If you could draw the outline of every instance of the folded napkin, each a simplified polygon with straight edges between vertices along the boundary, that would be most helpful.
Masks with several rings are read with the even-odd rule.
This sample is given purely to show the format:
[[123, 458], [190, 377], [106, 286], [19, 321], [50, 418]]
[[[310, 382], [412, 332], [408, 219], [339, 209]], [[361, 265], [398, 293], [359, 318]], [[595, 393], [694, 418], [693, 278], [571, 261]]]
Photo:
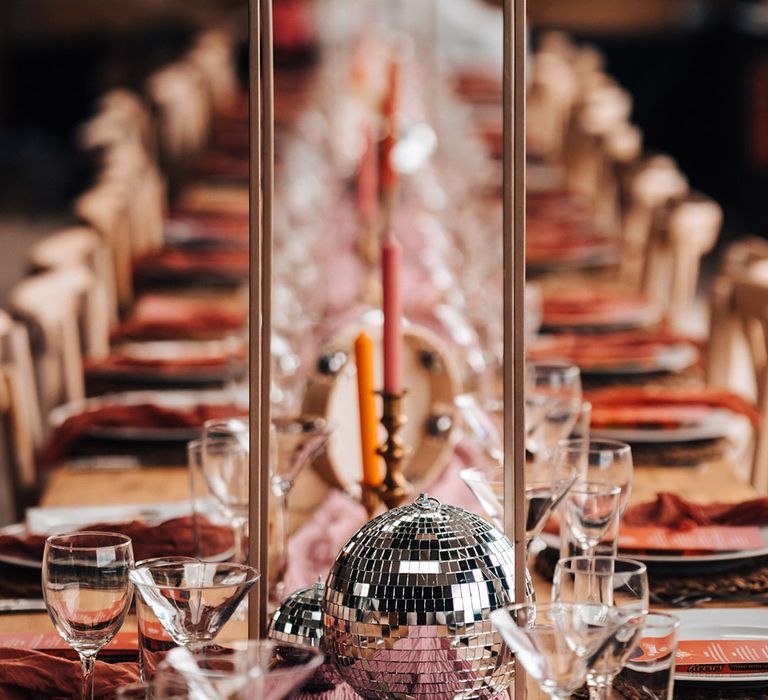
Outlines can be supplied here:
[[[165, 556], [191, 556], [220, 554], [232, 548], [234, 541], [231, 528], [213, 524], [205, 516], [197, 515], [197, 542], [195, 538], [193, 516], [185, 516], [168, 520], [156, 525], [151, 525], [141, 521], [133, 521], [125, 523], [96, 523], [80, 529], [82, 531], [106, 531], [125, 535], [131, 538], [136, 560]], [[42, 560], [46, 536], [37, 534], [24, 536], [0, 535], [0, 552], [5, 555], [13, 556], [29, 559]]]
[[213, 338], [243, 330], [247, 322], [247, 301], [230, 298], [198, 298], [168, 295], [148, 294], [139, 299], [129, 315], [112, 333], [112, 340], [132, 339], [137, 340], [164, 339], [200, 339]]
[[654, 363], [660, 354], [671, 347], [687, 346], [699, 352], [696, 343], [688, 339], [663, 330], [654, 330], [643, 329], [637, 330], [608, 332], [599, 334], [590, 334], [562, 333], [542, 336], [534, 342], [528, 352], [529, 359], [536, 361], [552, 359], [566, 359], [578, 365], [583, 369], [600, 368], [608, 368], [619, 365]]
[[653, 526], [684, 530], [699, 526], [725, 525], [730, 526], [768, 526], [768, 497], [757, 498], [737, 503], [718, 503], [700, 504], [691, 502], [674, 493], [663, 492], [658, 494], [655, 501], [630, 506], [623, 517], [622, 523], [633, 526]]
[[747, 417], [755, 427], [759, 425], [760, 414], [754, 405], [735, 393], [707, 387], [637, 386], [605, 387], [586, 393], [584, 398], [592, 403], [591, 427], [660, 425], [666, 427], [674, 427], [697, 423], [713, 408], [722, 408]]
[[[39, 700], [43, 698], [50, 700], [69, 700], [80, 696], [82, 672], [79, 661], [70, 660], [33, 650], [10, 648], [0, 648], [0, 697], [4, 700]], [[95, 697], [100, 700], [108, 700], [115, 697], [116, 688], [139, 681], [138, 663], [108, 663], [97, 660], [95, 672]]]
[[653, 311], [653, 307], [645, 298], [638, 295], [610, 290], [592, 290], [568, 288], [562, 289], [546, 290], [542, 296], [542, 325], [551, 327], [581, 325], [625, 325], [645, 320], [646, 316]]
[[199, 404], [185, 409], [165, 407], [148, 403], [140, 404], [104, 406], [71, 416], [55, 429], [40, 454], [40, 462], [45, 465], [53, 464], [64, 458], [77, 440], [85, 436], [91, 428], [100, 427], [160, 428], [199, 428], [207, 420], [227, 418], [234, 416], [247, 415], [247, 409], [231, 404]]
[[88, 374], [137, 370], [150, 370], [159, 374], [165, 374], [172, 375], [222, 369], [231, 365], [240, 366], [246, 361], [245, 353], [235, 353], [224, 355], [202, 354], [198, 356], [190, 355], [171, 359], [163, 357], [143, 357], [127, 354], [122, 354], [118, 351], [103, 359], [88, 359], [84, 361], [84, 371]]
[[229, 248], [208, 250], [172, 248], [165, 248], [134, 261], [134, 273], [139, 275], [162, 273], [196, 275], [216, 273], [246, 279], [249, 271], [249, 253], [247, 249]]

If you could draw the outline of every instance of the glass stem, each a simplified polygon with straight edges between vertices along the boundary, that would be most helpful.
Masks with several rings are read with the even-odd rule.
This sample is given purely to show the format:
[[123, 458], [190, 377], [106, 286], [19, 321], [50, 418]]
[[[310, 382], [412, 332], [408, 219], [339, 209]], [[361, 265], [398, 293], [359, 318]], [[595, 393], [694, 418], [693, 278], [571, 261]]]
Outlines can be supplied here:
[[82, 700], [93, 700], [94, 696], [94, 684], [95, 666], [96, 654], [90, 654], [86, 655], [81, 653], [80, 658], [82, 670], [82, 692], [81, 694]]

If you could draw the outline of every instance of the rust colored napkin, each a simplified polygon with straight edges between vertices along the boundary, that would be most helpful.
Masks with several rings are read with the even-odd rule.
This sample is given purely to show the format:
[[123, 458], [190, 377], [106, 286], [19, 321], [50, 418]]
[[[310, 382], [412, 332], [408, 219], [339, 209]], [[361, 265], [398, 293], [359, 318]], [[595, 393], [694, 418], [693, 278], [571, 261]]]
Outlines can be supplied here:
[[755, 406], [736, 393], [705, 387], [635, 386], [620, 386], [598, 389], [584, 394], [584, 399], [592, 403], [591, 427], [659, 425], [666, 427], [674, 427], [699, 422], [711, 408], [722, 408], [747, 417], [755, 427], [759, 425], [760, 415]]
[[148, 294], [139, 299], [128, 318], [120, 324], [112, 333], [112, 340], [195, 339], [218, 338], [244, 329], [247, 321], [247, 303], [243, 300], [231, 298], [190, 298], [177, 296]]
[[186, 250], [177, 248], [166, 248], [139, 259], [134, 264], [134, 272], [138, 274], [166, 272], [176, 274], [196, 275], [210, 273], [226, 274], [229, 276], [247, 278], [249, 269], [249, 254], [247, 249]]
[[153, 404], [137, 404], [131, 405], [101, 407], [72, 416], [55, 429], [41, 453], [40, 462], [45, 465], [53, 464], [64, 458], [72, 446], [93, 427], [169, 428], [196, 428], [202, 426], [205, 421], [247, 414], [247, 410], [231, 404], [202, 404], [185, 409], [174, 409]]
[[[96, 523], [80, 529], [84, 531], [105, 531], [123, 534], [131, 538], [133, 547], [135, 560], [166, 556], [197, 556], [198, 551], [205, 555], [214, 555], [231, 549], [234, 543], [232, 530], [228, 527], [214, 524], [199, 514], [197, 520], [197, 544], [195, 540], [193, 526], [193, 516], [185, 516], [168, 520], [154, 526], [137, 520], [125, 523]], [[25, 558], [42, 560], [46, 536], [42, 535], [15, 536], [9, 535], [0, 535], [0, 552], [7, 555]]]
[[[0, 699], [5, 700], [69, 700], [80, 696], [81, 680], [81, 669], [79, 661], [70, 660], [33, 650], [9, 648], [0, 648]], [[116, 688], [139, 681], [138, 663], [108, 663], [97, 660], [95, 674], [95, 697], [100, 700], [114, 699]]]
[[620, 293], [615, 290], [607, 291], [568, 288], [548, 290], [542, 295], [542, 305], [543, 325], [551, 327], [581, 325], [625, 325], [634, 319], [644, 319], [653, 309], [646, 299], [635, 294]]
[[736, 503], [718, 503], [700, 504], [691, 502], [673, 493], [663, 492], [658, 494], [655, 501], [635, 505], [630, 507], [623, 517], [622, 522], [632, 526], [653, 526], [684, 530], [700, 526], [724, 525], [731, 526], [768, 526], [768, 498], [758, 498]]
[[534, 342], [528, 352], [528, 356], [531, 360], [566, 359], [579, 365], [582, 369], [603, 368], [630, 363], [642, 364], [655, 362], [659, 354], [671, 346], [687, 345], [699, 352], [696, 343], [687, 338], [662, 330], [643, 330], [618, 331], [596, 334], [563, 333], [543, 336]]

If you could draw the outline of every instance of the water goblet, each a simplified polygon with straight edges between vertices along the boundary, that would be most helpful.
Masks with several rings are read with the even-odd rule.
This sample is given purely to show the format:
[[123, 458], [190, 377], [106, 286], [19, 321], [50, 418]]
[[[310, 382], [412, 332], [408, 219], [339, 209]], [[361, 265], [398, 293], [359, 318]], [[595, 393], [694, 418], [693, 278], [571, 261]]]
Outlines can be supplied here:
[[555, 570], [552, 591], [552, 601], [577, 604], [584, 603], [596, 603], [612, 606], [622, 617], [621, 623], [616, 633], [605, 647], [588, 673], [587, 680], [591, 699], [596, 700], [609, 699], [614, 678], [621, 670], [636, 647], [642, 633], [649, 602], [649, 591], [647, 569], [643, 563], [629, 559], [599, 556], [595, 557], [574, 557], [559, 560]]
[[236, 563], [243, 563], [247, 558], [244, 546], [248, 523], [249, 485], [249, 450], [244, 446], [241, 437], [220, 435], [222, 436], [209, 436], [203, 439], [200, 450], [202, 473], [210, 492], [226, 516], [231, 521], [235, 537], [234, 549]]
[[226, 643], [226, 647], [210, 646], [192, 653], [183, 648], [174, 649], [167, 655], [165, 663], [183, 676], [191, 689], [209, 688], [209, 697], [218, 700], [221, 689], [229, 689], [234, 697], [261, 698], [265, 700], [281, 700], [300, 687], [323, 662], [325, 657], [323, 652], [313, 647], [270, 640], [245, 640]]
[[577, 421], [582, 408], [582, 392], [580, 371], [577, 365], [563, 361], [531, 362], [526, 367], [525, 418], [526, 447], [534, 456], [534, 460], [538, 463], [544, 462], [550, 458], [559, 441], [568, 437]]
[[580, 481], [573, 485], [562, 502], [561, 538], [565, 541], [575, 542], [585, 555], [593, 556], [596, 548], [603, 538], [615, 532], [618, 522], [621, 488], [609, 484]]
[[48, 613], [59, 634], [79, 655], [83, 671], [82, 700], [92, 700], [94, 691], [94, 674], [96, 657], [100, 649], [112, 640], [122, 625], [130, 605], [134, 590], [128, 577], [134, 560], [131, 539], [119, 534], [104, 532], [79, 532], [73, 534], [55, 535], [46, 539], [42, 567], [42, 583], [43, 595]]
[[604, 483], [619, 486], [621, 491], [620, 516], [624, 513], [628, 505], [632, 490], [633, 466], [631, 447], [627, 443], [609, 439], [573, 439], [559, 441], [555, 451], [555, 461], [562, 465], [573, 464], [585, 480], [596, 483]]
[[[137, 609], [140, 655], [140, 670], [144, 681], [157, 669], [157, 657], [175, 646], [183, 646], [193, 650], [199, 648], [212, 641], [259, 578], [259, 574], [255, 569], [241, 564], [205, 562], [179, 556], [139, 561], [129, 575], [137, 591]], [[154, 627], [158, 621], [167, 636], [164, 640]]]
[[549, 696], [558, 700], [564, 700], [584, 684], [589, 670], [603, 648], [617, 631], [619, 622], [616, 612], [610, 606], [596, 603], [578, 604], [569, 603], [535, 604], [526, 603], [513, 605], [493, 610], [489, 619], [530, 675]]

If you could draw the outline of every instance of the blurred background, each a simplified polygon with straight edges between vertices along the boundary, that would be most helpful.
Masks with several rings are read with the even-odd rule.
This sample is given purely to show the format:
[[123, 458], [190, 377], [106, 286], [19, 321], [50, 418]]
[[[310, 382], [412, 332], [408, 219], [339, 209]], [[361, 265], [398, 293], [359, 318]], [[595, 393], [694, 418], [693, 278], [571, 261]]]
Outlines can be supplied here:
[[[605, 53], [608, 69], [635, 99], [632, 120], [642, 128], [648, 148], [672, 154], [695, 188], [715, 198], [725, 209], [725, 227], [721, 242], [743, 233], [765, 234], [763, 199], [768, 183], [768, 2], [716, 0], [528, 0], [532, 39], [543, 29], [564, 29], [576, 38], [594, 43]], [[68, 203], [89, 183], [90, 165], [76, 145], [76, 128], [93, 111], [96, 97], [116, 85], [139, 89], [149, 72], [180, 54], [198, 27], [221, 24], [235, 30], [245, 52], [247, 20], [246, 0], [27, 0], [3, 0], [0, 25], [0, 242], [5, 250], [24, 248], [38, 230], [67, 215]], [[0, 263], [0, 299], [15, 277], [14, 261], [5, 255]], [[312, 4], [312, 0], [276, 0], [275, 7], [300, 4]], [[488, 8], [488, 20], [501, 22], [500, 11]], [[457, 5], [480, 4], [482, 0], [457, 0]]]

